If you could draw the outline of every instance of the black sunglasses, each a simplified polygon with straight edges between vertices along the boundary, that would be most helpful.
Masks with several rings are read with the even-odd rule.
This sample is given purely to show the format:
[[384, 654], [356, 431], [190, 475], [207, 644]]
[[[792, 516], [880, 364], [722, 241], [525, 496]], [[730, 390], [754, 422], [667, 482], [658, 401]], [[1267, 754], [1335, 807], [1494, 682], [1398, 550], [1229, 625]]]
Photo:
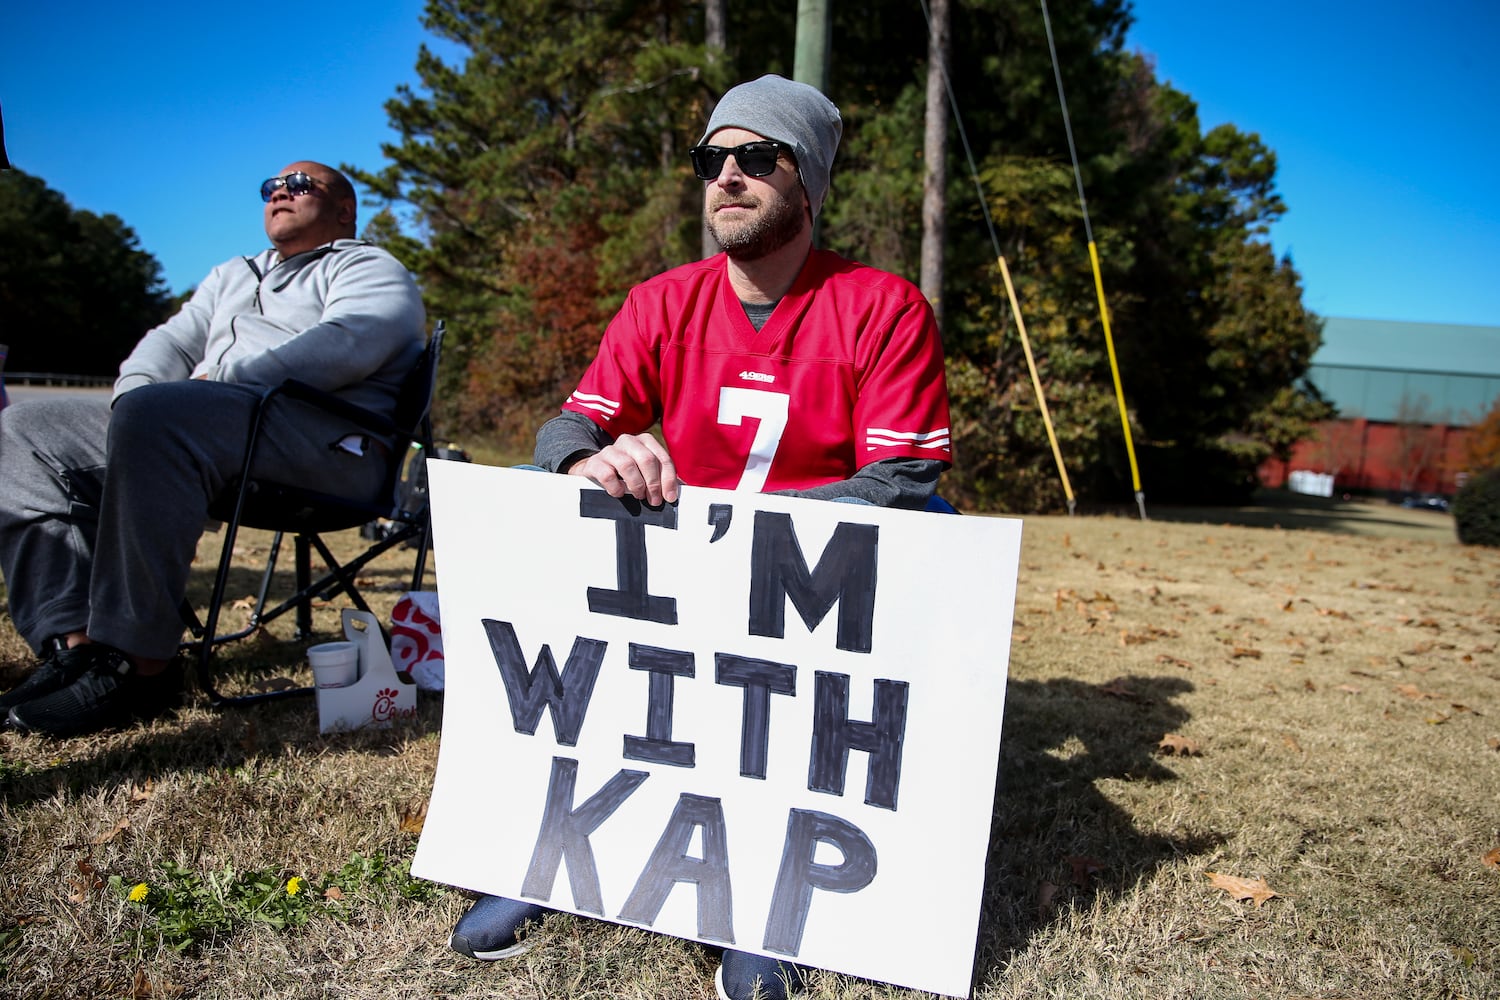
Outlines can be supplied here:
[[733, 155], [741, 172], [752, 177], [765, 177], [773, 172], [780, 155], [785, 154], [794, 161], [791, 147], [783, 143], [771, 140], [760, 140], [733, 147], [706, 145], [694, 146], [688, 150], [697, 178], [707, 181], [718, 179], [728, 156]]
[[317, 186], [315, 179], [305, 172], [297, 171], [281, 177], [275, 177], [268, 179], [261, 184], [260, 192], [263, 202], [269, 202], [276, 193], [284, 188], [288, 194], [295, 197], [313, 192]]

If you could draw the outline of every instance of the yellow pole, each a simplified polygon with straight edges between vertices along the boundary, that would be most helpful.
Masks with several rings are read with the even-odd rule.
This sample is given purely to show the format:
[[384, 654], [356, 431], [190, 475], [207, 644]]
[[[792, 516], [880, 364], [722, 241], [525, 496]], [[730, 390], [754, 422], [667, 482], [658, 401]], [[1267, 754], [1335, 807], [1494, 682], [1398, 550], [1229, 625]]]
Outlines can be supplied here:
[[1146, 520], [1144, 496], [1128, 418], [1115, 350], [1113, 343], [1108, 310], [1103, 286], [1099, 259], [1095, 243], [1090, 239], [1088, 246], [1100, 312], [1118, 407], [1131, 470], [1134, 492], [1141, 520]]
[[1064, 490], [1070, 517], [1075, 511], [1075, 500], [1039, 378], [1032, 350], [1009, 270], [1004, 257], [1000, 255], [997, 259], [1017, 325], [1034, 390]]

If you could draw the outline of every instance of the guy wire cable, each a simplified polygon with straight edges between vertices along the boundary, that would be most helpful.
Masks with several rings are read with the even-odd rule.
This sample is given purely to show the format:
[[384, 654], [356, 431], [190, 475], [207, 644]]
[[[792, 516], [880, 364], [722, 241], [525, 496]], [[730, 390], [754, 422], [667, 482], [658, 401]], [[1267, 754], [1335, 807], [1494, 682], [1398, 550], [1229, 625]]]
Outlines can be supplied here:
[[[1009, 271], [1002, 253], [983, 187], [978, 177], [976, 164], [955, 97], [945, 60], [940, 66], [945, 89], [961, 141], [982, 212], [1017, 324], [1032, 383], [1065, 494], [1069, 516], [1075, 513], [1076, 503], [1039, 378], [1032, 351]], [[926, 21], [931, 32], [931, 14], [926, 0], [919, 0]]]
[[1085, 226], [1088, 247], [1115, 392], [1125, 440], [1140, 519], [1147, 520], [1145, 502], [1110, 325], [1109, 313], [1104, 291], [1098, 254], [1092, 232], [1075, 144], [1048, 11], [1047, 0], [1040, 0], [1050, 56], [1061, 107], [1067, 140]]

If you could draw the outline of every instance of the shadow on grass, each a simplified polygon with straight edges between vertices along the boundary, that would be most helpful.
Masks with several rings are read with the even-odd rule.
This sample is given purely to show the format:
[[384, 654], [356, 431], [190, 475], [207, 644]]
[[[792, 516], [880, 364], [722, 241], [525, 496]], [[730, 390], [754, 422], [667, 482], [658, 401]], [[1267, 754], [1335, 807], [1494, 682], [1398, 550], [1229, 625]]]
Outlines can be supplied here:
[[[384, 728], [371, 728], [325, 735], [319, 734], [315, 703], [311, 697], [197, 714], [172, 728], [134, 726], [121, 730], [126, 739], [111, 738], [108, 746], [92, 753], [82, 752], [40, 768], [0, 767], [0, 801], [13, 808], [63, 792], [78, 798], [93, 792], [162, 781], [168, 777], [233, 770], [252, 760], [321, 747], [368, 754], [389, 755], [405, 740], [441, 729], [441, 696], [419, 692], [417, 718]], [[24, 740], [46, 740], [36, 736], [15, 736]], [[81, 737], [77, 740], [95, 740], [99, 737]]]
[[1001, 967], [1070, 902], [1086, 907], [1094, 897], [1116, 898], [1171, 859], [1205, 852], [1224, 842], [1225, 836], [1212, 831], [1183, 829], [1167, 834], [1138, 830], [1135, 817], [1110, 800], [1097, 785], [1103, 779], [1161, 782], [1177, 777], [1156, 752], [1160, 738], [1183, 727], [1190, 714], [1173, 700], [1194, 689], [1179, 677], [1127, 676], [1101, 685], [1063, 678], [1044, 681], [1011, 680], [1007, 691], [1002, 748], [976, 968], [980, 983]]
[[[406, 592], [410, 587], [414, 554], [399, 550], [406, 557], [399, 562], [383, 559], [362, 567], [355, 577], [356, 586], [362, 591]], [[227, 578], [225, 593], [226, 607], [239, 599], [256, 595], [262, 584], [265, 568], [265, 554], [236, 558]], [[278, 559], [268, 597], [269, 602], [273, 605], [291, 596], [295, 591], [294, 558], [288, 541]], [[190, 578], [187, 597], [200, 611], [207, 605], [211, 594], [218, 554], [215, 550], [212, 562], [197, 565]], [[327, 571], [319, 556], [313, 555], [312, 578], [317, 579]], [[340, 597], [342, 604], [348, 599]]]
[[[1293, 493], [1285, 490], [1264, 489], [1257, 491], [1251, 503], [1241, 506], [1177, 506], [1150, 504], [1147, 508], [1148, 519], [1161, 522], [1243, 526], [1259, 528], [1318, 531], [1338, 534], [1404, 538], [1456, 545], [1457, 539], [1451, 515], [1437, 511], [1407, 508], [1378, 500], [1326, 498]], [[1085, 511], [1090, 514], [1107, 514], [1133, 519], [1139, 517], [1136, 507], [1116, 506]]]

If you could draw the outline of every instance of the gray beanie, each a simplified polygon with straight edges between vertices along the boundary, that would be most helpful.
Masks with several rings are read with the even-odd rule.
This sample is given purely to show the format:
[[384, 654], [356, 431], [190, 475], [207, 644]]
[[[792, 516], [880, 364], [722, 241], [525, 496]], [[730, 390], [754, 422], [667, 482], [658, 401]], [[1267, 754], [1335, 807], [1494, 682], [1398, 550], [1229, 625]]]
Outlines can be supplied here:
[[838, 108], [817, 89], [807, 84], [770, 74], [730, 89], [718, 102], [699, 144], [705, 144], [715, 132], [725, 128], [742, 128], [792, 147], [813, 217], [817, 216], [828, 190], [831, 165], [841, 136], [842, 123]]

